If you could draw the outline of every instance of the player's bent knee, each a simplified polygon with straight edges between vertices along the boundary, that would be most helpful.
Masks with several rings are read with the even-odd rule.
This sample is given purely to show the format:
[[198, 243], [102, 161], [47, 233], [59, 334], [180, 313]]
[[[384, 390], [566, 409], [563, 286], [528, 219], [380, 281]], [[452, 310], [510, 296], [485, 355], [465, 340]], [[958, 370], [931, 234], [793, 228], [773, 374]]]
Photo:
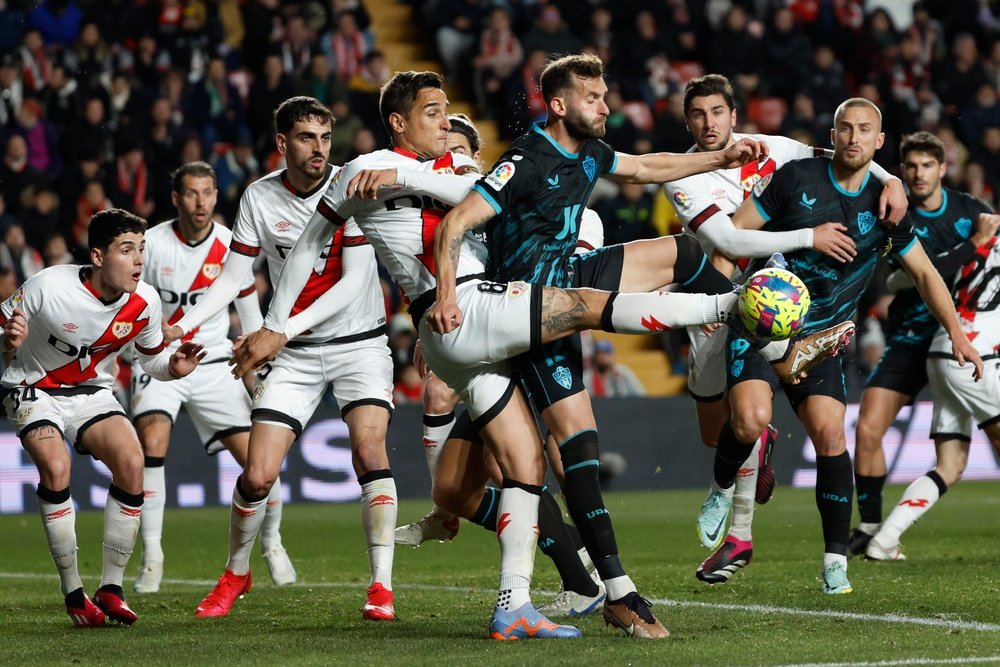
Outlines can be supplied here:
[[731, 419], [733, 432], [739, 442], [751, 443], [757, 440], [761, 433], [767, 426], [771, 417], [770, 409], [766, 406], [748, 406], [733, 412]]
[[248, 468], [242, 475], [243, 480], [242, 485], [243, 490], [255, 498], [263, 498], [269, 494], [277, 476], [266, 471], [258, 470], [253, 470]]
[[885, 430], [881, 429], [878, 425], [873, 423], [869, 420], [859, 420], [857, 427], [857, 442], [856, 446], [858, 451], [876, 451], [881, 448], [883, 438], [885, 434]]
[[841, 424], [834, 423], [814, 425], [811, 433], [816, 453], [822, 456], [834, 456], [838, 455], [845, 450], [844, 432]]
[[425, 414], [437, 415], [450, 413], [457, 403], [457, 395], [442, 380], [428, 381], [424, 389], [423, 401]]
[[69, 458], [62, 458], [39, 461], [38, 464], [39, 479], [42, 486], [49, 489], [64, 489], [70, 485], [71, 469]]

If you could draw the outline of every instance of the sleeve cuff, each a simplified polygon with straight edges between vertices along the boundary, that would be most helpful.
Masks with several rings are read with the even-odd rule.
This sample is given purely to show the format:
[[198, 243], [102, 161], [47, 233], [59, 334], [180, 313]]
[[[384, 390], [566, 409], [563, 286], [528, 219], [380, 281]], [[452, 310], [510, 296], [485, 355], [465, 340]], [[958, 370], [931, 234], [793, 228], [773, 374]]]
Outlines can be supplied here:
[[896, 254], [898, 256], [902, 256], [909, 252], [916, 243], [918, 239], [914, 236], [907, 245]]
[[495, 214], [499, 215], [502, 211], [502, 208], [496, 200], [477, 183], [471, 189], [479, 194], [480, 194], [493, 209]]
[[762, 217], [766, 222], [770, 222], [771, 216], [766, 212], [756, 196], [751, 197], [754, 205]]

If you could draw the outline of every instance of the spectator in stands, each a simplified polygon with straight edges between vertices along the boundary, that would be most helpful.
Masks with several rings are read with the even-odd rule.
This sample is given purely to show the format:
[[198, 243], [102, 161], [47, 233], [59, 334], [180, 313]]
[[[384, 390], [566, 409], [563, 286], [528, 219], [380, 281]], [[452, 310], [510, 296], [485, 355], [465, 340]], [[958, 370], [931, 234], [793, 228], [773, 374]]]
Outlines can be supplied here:
[[216, 155], [212, 163], [216, 171], [218, 196], [217, 210], [229, 221], [235, 220], [239, 198], [246, 187], [262, 175], [261, 167], [253, 152], [253, 141], [249, 130], [243, 127], [238, 134], [234, 146], [220, 155]]
[[12, 222], [3, 231], [3, 237], [0, 243], [0, 271], [11, 271], [15, 274], [18, 285], [28, 278], [44, 268], [44, 260], [39, 252], [27, 244], [25, 233], [20, 223]]
[[84, 248], [89, 247], [88, 240], [88, 232], [91, 217], [98, 212], [109, 209], [114, 206], [107, 197], [103, 186], [99, 180], [92, 180], [85, 184], [83, 191], [77, 200], [75, 205], [76, 215], [71, 231], [73, 240], [77, 247]]
[[853, 58], [845, 62], [853, 71], [864, 74], [867, 79], [874, 80], [887, 72], [896, 56], [897, 44], [897, 33], [891, 18], [886, 10], [878, 7], [866, 17], [852, 54]]
[[775, 10], [761, 43], [763, 52], [761, 58], [761, 93], [782, 97], [790, 101], [800, 89], [806, 78], [808, 64], [812, 58], [812, 44], [804, 32], [796, 28], [792, 11], [785, 6]]
[[43, 0], [31, 12], [29, 18], [30, 25], [39, 30], [47, 44], [52, 45], [68, 46], [76, 39], [80, 32], [80, 27], [83, 20], [83, 13], [73, 0]]
[[67, 63], [72, 70], [76, 72], [77, 78], [86, 93], [92, 93], [100, 89], [100, 77], [111, 72], [111, 51], [108, 45], [103, 39], [95, 22], [87, 22], [83, 27], [75, 42], [72, 50], [67, 53]]
[[590, 365], [584, 372], [584, 383], [591, 396], [602, 398], [646, 396], [646, 390], [632, 370], [626, 366], [616, 362], [614, 346], [609, 340], [600, 340], [595, 343]]
[[726, 13], [722, 29], [715, 35], [709, 47], [708, 64], [713, 72], [725, 75], [732, 83], [737, 96], [742, 98], [755, 93], [760, 83], [760, 76], [758, 72], [761, 51], [760, 36], [749, 29], [749, 20], [745, 9], [739, 5], [733, 5]]
[[249, 127], [258, 141], [257, 145], [258, 151], [271, 142], [270, 135], [273, 131], [273, 110], [283, 101], [292, 95], [292, 89], [283, 69], [280, 56], [271, 54], [264, 59], [262, 76], [256, 78], [250, 90], [248, 103], [247, 120]]
[[[947, 117], [953, 119], [964, 104], [971, 99], [980, 85], [987, 82], [985, 67], [980, 60], [974, 36], [968, 33], [963, 33], [956, 36], [952, 48], [952, 58], [942, 60], [934, 71], [932, 80], [934, 88], [944, 105]], [[961, 136], [964, 141], [973, 141], [976, 137]]]
[[843, 65], [836, 59], [833, 49], [827, 45], [821, 45], [815, 49], [812, 62], [808, 70], [807, 78], [803, 92], [811, 98], [817, 122], [822, 127], [830, 128], [833, 124], [833, 114], [840, 102], [850, 96], [846, 80], [846, 76]]
[[992, 205], [996, 211], [998, 201], [998, 195], [1000, 191], [994, 189], [991, 184], [987, 181], [984, 169], [980, 163], [972, 161], [966, 164], [961, 181], [957, 186], [962, 190], [979, 199]]
[[924, 66], [930, 69], [936, 63], [944, 59], [946, 53], [944, 31], [940, 22], [933, 18], [928, 11], [927, 3], [922, 0], [914, 3], [913, 8], [913, 21], [907, 32], [915, 38], [919, 47], [919, 59]]
[[610, 9], [606, 6], [597, 6], [591, 14], [591, 25], [586, 34], [586, 41], [594, 47], [596, 53], [610, 70], [615, 67], [614, 72], [618, 72], [617, 64], [613, 63], [614, 51], [617, 46], [614, 32], [612, 28], [613, 16]]
[[283, 38], [279, 45], [279, 49], [284, 71], [291, 76], [298, 76], [309, 66], [314, 49], [315, 37], [307, 26], [304, 17], [296, 14], [287, 18]]
[[[888, 70], [889, 83], [895, 105], [898, 109], [897, 117], [903, 115], [913, 118], [919, 113], [920, 103], [917, 96], [917, 92], [921, 87], [930, 82], [930, 70], [921, 62], [919, 52], [919, 44], [913, 35], [907, 33], [900, 37], [897, 54]], [[899, 128], [900, 133], [909, 133], [916, 129], [915, 124], [911, 120], [911, 127]]]
[[463, 65], [462, 60], [475, 49], [482, 27], [483, 9], [479, 0], [438, 0], [430, 8], [429, 22], [434, 33], [439, 54], [449, 80], [454, 81], [460, 80], [467, 68]]
[[604, 225], [605, 245], [609, 246], [641, 239], [656, 238], [659, 234], [652, 223], [653, 196], [640, 184], [621, 183], [617, 195], [598, 204], [596, 209]]
[[12, 3], [7, 0], [0, 0], [0, 53], [9, 53], [13, 51], [21, 44], [26, 23], [26, 17], [24, 11], [16, 0]]
[[829, 127], [821, 125], [817, 120], [812, 98], [806, 94], [800, 93], [795, 95], [791, 107], [783, 120], [781, 128], [781, 134], [787, 136], [795, 134], [808, 135], [809, 141], [802, 142], [808, 145], [818, 145], [825, 140]]
[[367, 154], [377, 149], [378, 145], [374, 132], [369, 127], [361, 127], [355, 134], [351, 145], [351, 149], [344, 162], [350, 161], [361, 155]]
[[292, 79], [292, 90], [295, 95], [308, 96], [313, 97], [328, 105], [332, 104], [335, 100], [347, 98], [348, 92], [348, 87], [334, 75], [326, 55], [321, 52], [313, 52], [310, 57], [309, 67]]
[[97, 95], [88, 98], [84, 103], [83, 113], [72, 133], [73, 140], [68, 147], [70, 154], [74, 159], [78, 159], [82, 155], [96, 155], [101, 162], [109, 161], [113, 155], [113, 147], [112, 134], [105, 113], [105, 105], [101, 98]]
[[36, 29], [31, 29], [25, 32], [23, 42], [18, 50], [21, 66], [22, 80], [25, 87], [28, 91], [37, 94], [47, 86], [50, 80], [52, 71], [52, 63], [49, 57], [40, 32]]
[[55, 192], [47, 186], [40, 186], [30, 193], [27, 207], [18, 214], [18, 219], [24, 231], [28, 244], [34, 248], [40, 248], [48, 236], [60, 228], [60, 202]]
[[473, 72], [473, 85], [480, 114], [485, 118], [491, 117], [507, 81], [521, 65], [524, 55], [520, 42], [511, 29], [511, 20], [508, 10], [503, 7], [493, 7], [488, 14], [486, 26], [480, 37], [478, 52], [472, 60]]
[[16, 221], [14, 218], [7, 209], [6, 205], [6, 201], [3, 195], [0, 193], [0, 230], [6, 229], [6, 226]]
[[69, 264], [74, 263], [74, 256], [70, 253], [65, 236], [60, 232], [55, 232], [48, 237], [45, 241], [42, 250], [42, 254], [46, 267], [51, 266]]
[[348, 86], [350, 106], [356, 115], [363, 119], [369, 119], [368, 126], [378, 136], [380, 145], [387, 146], [390, 139], [387, 130], [379, 120], [379, 100], [381, 88], [389, 79], [392, 75], [392, 71], [386, 62], [384, 54], [378, 50], [373, 50], [365, 56], [362, 68], [350, 81]]
[[17, 115], [24, 98], [24, 89], [19, 74], [16, 58], [9, 53], [0, 57], [0, 129], [9, 129], [16, 123]]
[[22, 197], [30, 197], [34, 190], [42, 186], [45, 182], [45, 176], [29, 165], [28, 146], [23, 136], [17, 134], [13, 134], [8, 137], [2, 164], [0, 164], [0, 190], [12, 214], [17, 216], [24, 205]]
[[991, 126], [1000, 126], [1000, 98], [996, 87], [991, 83], [983, 83], [979, 87], [974, 98], [963, 108], [960, 117], [961, 121], [960, 125], [963, 137], [977, 137], [982, 136], [985, 129]]
[[137, 136], [145, 136], [149, 130], [148, 118], [149, 114], [148, 100], [134, 91], [129, 77], [123, 73], [116, 73], [111, 80], [111, 86], [108, 92], [109, 98], [108, 112], [110, 125], [113, 131], [122, 132], [128, 132]]
[[354, 13], [346, 10], [336, 16], [336, 28], [322, 37], [321, 42], [321, 48], [327, 56], [336, 77], [345, 84], [356, 74], [361, 70], [365, 56], [372, 50], [373, 45], [369, 37], [359, 29]]
[[352, 14], [359, 29], [367, 34], [371, 23], [369, 15], [365, 8], [364, 3], [360, 0], [329, 0], [329, 8], [330, 22], [334, 23], [337, 16], [343, 12], [348, 12]]
[[1000, 38], [996, 38], [992, 43], [989, 49], [988, 58], [984, 62], [984, 67], [988, 80], [998, 89], [1000, 89]]
[[1000, 191], [1000, 126], [988, 126], [983, 129], [980, 149], [974, 152], [974, 157], [983, 169], [986, 185], [994, 195]]
[[143, 93], [147, 95], [156, 94], [161, 78], [171, 68], [171, 61], [169, 52], [160, 48], [155, 38], [151, 35], [144, 35], [138, 40], [137, 51], [132, 68], [132, 73], [141, 88]]
[[650, 77], [659, 69], [658, 64], [667, 64], [668, 37], [657, 25], [652, 11], [644, 10], [635, 15], [632, 28], [621, 42], [615, 57], [615, 69], [621, 81], [623, 95], [630, 99], [641, 98], [652, 104], [657, 96], [651, 90]]
[[24, 101], [18, 114], [16, 129], [25, 139], [28, 151], [28, 162], [30, 166], [50, 179], [56, 179], [61, 175], [63, 166], [59, 151], [59, 142], [55, 128], [45, 119], [42, 107], [37, 100], [30, 98]]
[[[209, 62], [206, 75], [199, 84], [192, 87], [190, 105], [201, 112], [187, 117], [187, 122], [199, 131], [202, 140], [205, 145], [211, 146], [218, 142], [233, 142], [237, 132], [246, 122], [243, 101], [235, 87], [229, 80], [224, 60], [215, 56]], [[267, 59], [266, 70], [273, 70], [275, 66], [280, 67], [280, 60], [276, 55]], [[290, 96], [291, 88], [282, 74], [278, 80], [284, 83], [284, 89], [288, 91]], [[261, 109], [255, 112], [262, 115]]]
[[563, 20], [558, 6], [551, 4], [543, 7], [534, 25], [533, 29], [523, 36], [522, 43], [525, 52], [529, 53], [534, 50], [542, 49], [551, 55], [566, 55], [578, 52], [582, 46], [581, 41], [570, 32]]
[[691, 136], [684, 113], [683, 92], [677, 91], [670, 94], [668, 100], [668, 105], [665, 109], [657, 118], [654, 124], [653, 150], [657, 151], [678, 152], [684, 152], [692, 146]]
[[46, 118], [50, 121], [60, 135], [64, 135], [67, 131], [77, 123], [82, 113], [82, 101], [76, 81], [65, 66], [57, 63], [52, 69], [50, 84], [42, 91], [41, 96]]
[[331, 138], [330, 161], [339, 165], [344, 164], [352, 150], [353, 143], [355, 136], [365, 125], [364, 121], [353, 111], [346, 100], [341, 99], [333, 102], [331, 109], [337, 121], [331, 129]]
[[107, 174], [105, 191], [116, 206], [127, 210], [149, 220], [156, 208], [152, 197], [153, 187], [149, 180], [149, 172], [142, 146], [135, 139], [128, 135], [119, 135], [115, 140], [116, 157], [112, 168]]
[[625, 112], [621, 89], [617, 83], [612, 82], [607, 92], [605, 101], [608, 107], [609, 111], [605, 124], [605, 135], [603, 140], [617, 150], [632, 154], [641, 154], [649, 150], [636, 150], [636, 143], [640, 135], [639, 131]]
[[548, 62], [548, 53], [543, 49], [536, 49], [529, 52], [518, 75], [512, 78], [508, 87], [506, 119], [503, 129], [505, 136], [517, 136], [527, 130], [533, 122], [543, 120], [546, 115], [546, 103], [541, 94], [539, 80], [541, 74]]

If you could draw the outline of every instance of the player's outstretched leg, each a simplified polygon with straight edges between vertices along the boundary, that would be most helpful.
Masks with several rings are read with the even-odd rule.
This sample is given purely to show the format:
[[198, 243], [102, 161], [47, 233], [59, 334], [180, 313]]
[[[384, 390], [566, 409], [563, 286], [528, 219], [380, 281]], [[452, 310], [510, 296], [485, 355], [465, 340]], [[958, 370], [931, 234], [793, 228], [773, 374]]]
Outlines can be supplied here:
[[126, 602], [122, 587], [124, 572], [133, 550], [138, 533], [144, 498], [142, 494], [129, 494], [112, 482], [107, 496], [104, 518], [103, 568], [101, 584], [94, 596], [94, 603], [103, 611], [107, 618], [128, 625], [133, 624], [138, 618], [135, 612], [131, 610]]
[[297, 573], [282, 543], [280, 528], [283, 510], [282, 488], [279, 476], [275, 481], [271, 488], [266, 501], [266, 509], [261, 529], [261, 552], [273, 583], [277, 586], [284, 586], [294, 584], [297, 580]]

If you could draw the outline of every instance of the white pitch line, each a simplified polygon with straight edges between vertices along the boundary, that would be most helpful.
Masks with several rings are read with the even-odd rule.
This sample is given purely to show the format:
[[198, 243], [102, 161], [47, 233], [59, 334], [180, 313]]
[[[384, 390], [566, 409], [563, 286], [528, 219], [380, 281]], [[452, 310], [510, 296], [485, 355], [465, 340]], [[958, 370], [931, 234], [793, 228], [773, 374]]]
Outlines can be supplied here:
[[[898, 614], [888, 614], [882, 615], [824, 610], [815, 610], [755, 604], [747, 605], [653, 598], [651, 602], [657, 605], [692, 608], [698, 608], [805, 617], [819, 617], [864, 622], [877, 622], [934, 627], [949, 629], [1000, 632], [1000, 624], [909, 616]], [[490, 594], [496, 590], [468, 586], [448, 586], [410, 583], [396, 586], [395, 589]], [[289, 587], [302, 588], [365, 588], [366, 584], [359, 582], [299, 582]], [[13, 572], [0, 572], [0, 579], [24, 579], [28, 580], [55, 579], [55, 574]], [[207, 587], [215, 584], [216, 580], [178, 579], [163, 579], [165, 585]], [[534, 590], [537, 595], [554, 595], [555, 591]], [[842, 663], [846, 666], [861, 667], [869, 663]], [[822, 667], [836, 667], [833, 662]], [[897, 664], [921, 664], [917, 662], [913, 663], [902, 662]], [[98, 579], [85, 576], [84, 579]], [[898, 663], [884, 663], [891, 666]], [[874, 666], [882, 663], [870, 663]]]
[[911, 665], [956, 665], [990, 663], [1000, 663], [1000, 654], [995, 656], [948, 658], [917, 658], [883, 661], [824, 663], [807, 663], [779, 666], [782, 667], [893, 667]]

